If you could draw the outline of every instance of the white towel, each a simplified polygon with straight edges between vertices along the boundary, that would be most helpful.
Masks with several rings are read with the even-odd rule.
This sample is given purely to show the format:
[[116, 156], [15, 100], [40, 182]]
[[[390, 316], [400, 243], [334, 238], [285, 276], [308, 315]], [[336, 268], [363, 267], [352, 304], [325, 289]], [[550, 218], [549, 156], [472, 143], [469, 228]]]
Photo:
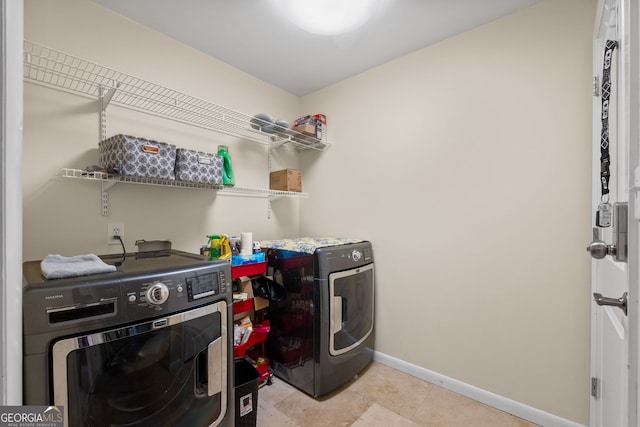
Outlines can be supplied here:
[[67, 277], [72, 277], [116, 271], [116, 267], [105, 263], [95, 254], [89, 254], [70, 257], [65, 257], [58, 254], [50, 254], [41, 261], [41, 270], [44, 277], [48, 279], [55, 279]]

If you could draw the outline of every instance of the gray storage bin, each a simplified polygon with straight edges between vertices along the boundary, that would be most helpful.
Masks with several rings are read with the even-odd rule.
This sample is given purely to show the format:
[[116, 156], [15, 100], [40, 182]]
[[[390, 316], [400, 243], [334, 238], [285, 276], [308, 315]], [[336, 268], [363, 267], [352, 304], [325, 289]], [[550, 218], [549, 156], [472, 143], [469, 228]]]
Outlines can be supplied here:
[[222, 173], [223, 169], [223, 158], [216, 154], [212, 154], [199, 151], [177, 148], [176, 153], [175, 174], [176, 180], [206, 184], [223, 187]]
[[171, 144], [128, 135], [117, 134], [99, 143], [99, 165], [109, 170], [115, 170], [121, 175], [171, 180], [175, 179], [176, 146]]

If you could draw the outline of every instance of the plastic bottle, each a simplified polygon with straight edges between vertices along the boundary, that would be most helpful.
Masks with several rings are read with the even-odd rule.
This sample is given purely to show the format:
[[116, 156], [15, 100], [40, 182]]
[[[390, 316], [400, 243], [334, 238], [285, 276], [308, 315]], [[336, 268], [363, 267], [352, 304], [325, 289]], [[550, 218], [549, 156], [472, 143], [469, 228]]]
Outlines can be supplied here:
[[[227, 236], [223, 234], [218, 235], [207, 235], [209, 247], [208, 252], [209, 260], [220, 259], [229, 259], [232, 255], [232, 253]], [[208, 253], [205, 249], [204, 254]]]
[[241, 246], [240, 237], [236, 236], [231, 236], [229, 240], [232, 252], [232, 255], [235, 256], [239, 255], [240, 253]]
[[218, 259], [222, 253], [221, 248], [221, 239], [220, 235], [207, 235], [209, 248], [208, 255], [210, 260]]
[[228, 147], [223, 145], [219, 145], [217, 154], [223, 158], [223, 184], [226, 186], [235, 186], [235, 180], [233, 171], [232, 167], [231, 158], [228, 151]]

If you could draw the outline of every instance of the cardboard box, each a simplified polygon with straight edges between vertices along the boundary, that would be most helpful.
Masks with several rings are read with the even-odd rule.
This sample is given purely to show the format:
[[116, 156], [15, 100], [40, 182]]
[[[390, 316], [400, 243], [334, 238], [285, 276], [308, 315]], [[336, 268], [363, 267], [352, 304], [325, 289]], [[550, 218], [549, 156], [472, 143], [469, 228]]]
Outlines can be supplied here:
[[326, 125], [326, 116], [319, 114], [314, 115], [310, 115], [299, 118], [295, 120], [293, 130], [294, 130], [305, 135], [312, 136], [319, 139], [323, 139], [324, 128]]
[[311, 136], [316, 137], [316, 133], [317, 125], [314, 123], [305, 123], [297, 125], [292, 128], [297, 132], [307, 135]]
[[270, 189], [274, 190], [296, 192], [302, 192], [301, 175], [301, 171], [293, 169], [285, 169], [282, 170], [271, 172], [270, 177]]
[[258, 296], [254, 296], [251, 279], [245, 276], [239, 279], [240, 282], [238, 288], [238, 292], [247, 294], [247, 298], [253, 298], [254, 310], [260, 310], [269, 307], [269, 300]]
[[318, 122], [314, 124], [308, 123], [293, 127], [293, 130], [302, 134], [316, 138], [320, 140], [323, 138], [324, 126], [322, 123]]

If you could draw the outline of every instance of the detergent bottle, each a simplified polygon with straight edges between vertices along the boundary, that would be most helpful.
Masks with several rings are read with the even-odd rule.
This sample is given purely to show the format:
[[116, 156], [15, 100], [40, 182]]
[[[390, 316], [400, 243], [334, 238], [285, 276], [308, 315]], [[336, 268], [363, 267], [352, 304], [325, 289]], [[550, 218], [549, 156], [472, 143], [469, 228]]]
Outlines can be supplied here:
[[209, 251], [208, 249], [209, 260], [218, 259], [221, 254], [221, 239], [220, 235], [207, 235], [208, 241]]
[[220, 254], [219, 258], [226, 260], [232, 257], [232, 251], [230, 245], [228, 237], [224, 234], [221, 234], [220, 245], [221, 254]]
[[226, 186], [235, 186], [235, 180], [231, 160], [229, 153], [228, 147], [223, 145], [219, 145], [217, 154], [223, 158], [223, 184]]
[[209, 257], [209, 260], [217, 259], [221, 259], [225, 260], [231, 257], [232, 253], [227, 236], [223, 234], [218, 235], [206, 235], [209, 240], [209, 249], [208, 253]]

